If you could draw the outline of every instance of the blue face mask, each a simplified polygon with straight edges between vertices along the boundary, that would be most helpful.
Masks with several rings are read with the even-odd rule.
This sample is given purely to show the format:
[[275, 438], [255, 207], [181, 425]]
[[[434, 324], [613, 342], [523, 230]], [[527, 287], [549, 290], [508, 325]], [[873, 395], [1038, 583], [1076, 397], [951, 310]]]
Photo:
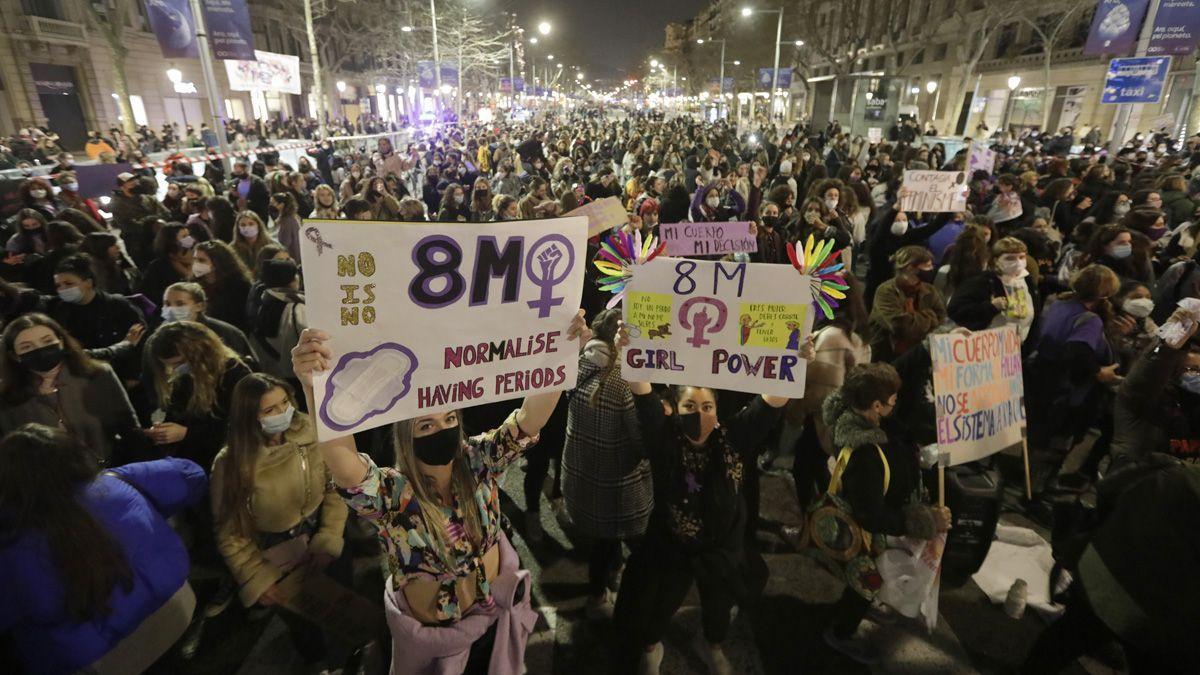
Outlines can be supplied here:
[[290, 427], [295, 411], [294, 407], [289, 404], [287, 408], [281, 413], [260, 418], [260, 424], [264, 433], [272, 435], [284, 432]]
[[1200, 395], [1200, 373], [1186, 372], [1180, 376], [1179, 385], [1185, 390], [1193, 394]]
[[162, 318], [166, 323], [191, 320], [191, 312], [189, 308], [185, 307], [179, 307], [163, 306], [161, 312]]
[[1120, 244], [1113, 247], [1111, 251], [1112, 256], [1117, 259], [1124, 259], [1129, 257], [1132, 253], [1132, 244]]
[[83, 298], [83, 290], [78, 287], [71, 287], [58, 291], [58, 295], [62, 301], [69, 303], [76, 304], [81, 302]]

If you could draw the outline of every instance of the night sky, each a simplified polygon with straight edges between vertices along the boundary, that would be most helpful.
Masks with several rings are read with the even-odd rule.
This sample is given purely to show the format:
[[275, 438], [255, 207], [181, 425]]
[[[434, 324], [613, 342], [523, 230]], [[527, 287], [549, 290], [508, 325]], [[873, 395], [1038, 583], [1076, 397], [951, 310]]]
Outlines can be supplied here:
[[661, 52], [665, 37], [665, 25], [670, 22], [683, 22], [693, 17], [708, 4], [708, 0], [513, 0], [508, 6], [517, 13], [518, 24], [526, 30], [526, 36], [537, 35], [536, 28], [539, 21], [549, 21], [553, 27], [551, 35], [532, 48], [532, 55], [539, 65], [544, 64], [546, 54], [550, 53], [567, 64], [581, 66], [589, 79], [620, 76], [619, 69], [632, 67], [653, 51]]

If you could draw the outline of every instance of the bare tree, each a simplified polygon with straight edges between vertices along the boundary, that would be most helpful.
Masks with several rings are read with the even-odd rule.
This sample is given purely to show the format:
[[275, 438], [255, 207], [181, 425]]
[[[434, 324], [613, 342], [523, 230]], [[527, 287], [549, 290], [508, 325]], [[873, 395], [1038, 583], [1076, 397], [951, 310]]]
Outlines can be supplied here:
[[121, 115], [122, 128], [126, 134], [132, 135], [137, 131], [130, 96], [127, 75], [125, 71], [128, 48], [125, 43], [125, 19], [133, 14], [133, 0], [111, 0], [103, 3], [85, 2], [92, 27], [103, 35], [108, 45], [112, 58], [117, 100]]
[[1028, 4], [1017, 18], [1032, 29], [1042, 50], [1043, 58], [1043, 115], [1041, 129], [1048, 132], [1053, 98], [1050, 87], [1051, 71], [1051, 63], [1056, 45], [1063, 36], [1068, 34], [1077, 21], [1080, 13], [1088, 4], [1072, 0], [1046, 0], [1045, 2]]
[[960, 36], [955, 47], [956, 56], [962, 70], [957, 82], [956, 89], [948, 99], [951, 106], [948, 121], [954, 125], [953, 113], [955, 101], [960, 100], [971, 86], [970, 81], [978, 64], [984, 55], [987, 47], [1001, 28], [1012, 21], [1018, 14], [1026, 9], [1035, 0], [1016, 0], [1009, 2], [957, 2], [952, 13], [957, 25], [956, 34]]

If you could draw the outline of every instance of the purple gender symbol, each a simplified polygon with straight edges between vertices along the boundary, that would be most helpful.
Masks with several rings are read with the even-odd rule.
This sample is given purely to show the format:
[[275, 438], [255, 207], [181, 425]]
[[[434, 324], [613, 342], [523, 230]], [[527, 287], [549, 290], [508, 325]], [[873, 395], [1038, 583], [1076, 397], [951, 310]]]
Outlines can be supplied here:
[[[705, 332], [716, 333], [723, 329], [726, 323], [728, 312], [726, 305], [718, 299], [707, 297], [693, 297], [683, 303], [680, 307], [678, 317], [681, 325], [686, 329], [694, 331], [692, 336], [684, 340], [694, 347], [699, 348], [710, 343], [704, 336]], [[716, 310], [717, 314], [715, 319], [709, 316], [707, 307], [692, 315], [693, 319], [689, 321], [689, 310], [696, 304], [705, 305], [712, 305]]]
[[[575, 263], [575, 251], [569, 240], [562, 234], [550, 234], [541, 238], [529, 248], [526, 258], [525, 271], [528, 278], [541, 289], [539, 299], [527, 301], [528, 307], [538, 309], [538, 318], [545, 318], [549, 316], [552, 308], [563, 304], [565, 298], [553, 296], [553, 288], [567, 278]], [[565, 257], [566, 264], [556, 276], [556, 270]], [[535, 261], [539, 272], [535, 274]]]

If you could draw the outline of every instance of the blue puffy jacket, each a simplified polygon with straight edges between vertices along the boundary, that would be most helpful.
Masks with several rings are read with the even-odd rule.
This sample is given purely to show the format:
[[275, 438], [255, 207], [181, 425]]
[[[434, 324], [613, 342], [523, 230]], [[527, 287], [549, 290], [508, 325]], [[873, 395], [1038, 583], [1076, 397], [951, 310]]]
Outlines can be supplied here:
[[103, 473], [90, 483], [80, 487], [78, 498], [97, 521], [114, 537], [125, 554], [133, 574], [133, 586], [128, 593], [118, 585], [110, 601], [111, 612], [79, 623], [68, 616], [64, 589], [42, 534], [30, 532], [19, 535], [13, 543], [0, 550], [0, 578], [5, 588], [0, 593], [0, 633], [11, 633], [16, 650], [28, 673], [72, 673], [94, 662], [127, 636], [184, 585], [189, 573], [189, 558], [182, 543], [165, 518], [198, 501], [207, 493], [207, 478], [201, 466], [189, 460], [172, 458], [132, 464], [112, 470], [126, 480]]

